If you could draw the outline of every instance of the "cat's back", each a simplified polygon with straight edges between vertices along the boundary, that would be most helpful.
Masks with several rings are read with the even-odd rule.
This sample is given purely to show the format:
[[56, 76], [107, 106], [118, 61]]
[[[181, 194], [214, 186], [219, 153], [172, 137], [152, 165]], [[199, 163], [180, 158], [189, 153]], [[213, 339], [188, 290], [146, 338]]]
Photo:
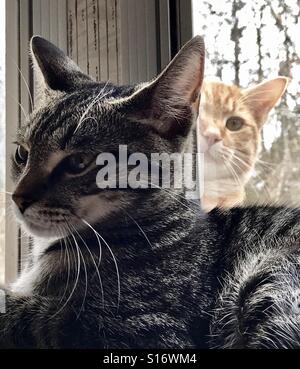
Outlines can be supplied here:
[[222, 244], [222, 257], [223, 269], [228, 272], [246, 256], [252, 253], [263, 252], [271, 249], [273, 253], [292, 252], [298, 252], [300, 247], [299, 243], [300, 231], [300, 209], [283, 206], [275, 206], [253, 205], [255, 206], [237, 207], [227, 210], [215, 209], [208, 214], [211, 223], [217, 227], [220, 240], [220, 244]]

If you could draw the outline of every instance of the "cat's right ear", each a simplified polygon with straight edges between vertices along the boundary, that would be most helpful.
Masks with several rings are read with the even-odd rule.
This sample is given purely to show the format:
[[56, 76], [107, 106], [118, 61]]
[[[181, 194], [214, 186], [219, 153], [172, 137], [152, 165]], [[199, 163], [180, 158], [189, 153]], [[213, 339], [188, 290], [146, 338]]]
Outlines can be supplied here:
[[250, 110], [258, 123], [261, 125], [265, 122], [270, 111], [275, 105], [281, 97], [285, 91], [289, 82], [289, 78], [282, 76], [281, 76], [265, 81], [253, 87], [251, 87], [243, 91], [244, 96], [243, 100]]
[[183, 47], [169, 64], [152, 82], [139, 86], [132, 95], [119, 101], [119, 110], [125, 114], [129, 119], [151, 126], [160, 134], [171, 138], [177, 135], [185, 136], [189, 132], [194, 118], [197, 113], [197, 99], [199, 99], [199, 94], [203, 79], [205, 49], [203, 40], [200, 36], [196, 36], [187, 43]]
[[30, 43], [31, 53], [33, 61], [37, 86], [39, 94], [51, 93], [51, 91], [57, 91], [70, 92], [92, 79], [83, 73], [77, 65], [70, 58], [65, 55], [63, 51], [58, 48], [50, 42], [39, 36], [32, 36]]

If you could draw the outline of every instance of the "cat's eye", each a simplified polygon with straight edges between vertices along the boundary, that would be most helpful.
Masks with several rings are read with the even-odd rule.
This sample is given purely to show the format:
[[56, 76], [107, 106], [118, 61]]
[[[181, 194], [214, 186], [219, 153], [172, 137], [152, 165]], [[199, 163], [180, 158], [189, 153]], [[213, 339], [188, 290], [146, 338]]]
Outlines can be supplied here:
[[226, 122], [226, 128], [231, 131], [236, 131], [240, 130], [243, 126], [244, 124], [244, 120], [242, 118], [233, 116], [233, 117], [228, 118]]
[[15, 154], [15, 160], [18, 165], [25, 165], [27, 163], [28, 157], [28, 152], [22, 145], [18, 145]]
[[94, 158], [89, 155], [87, 155], [83, 153], [77, 153], [79, 154], [75, 154], [71, 155], [64, 160], [63, 166], [66, 173], [73, 174], [79, 174], [89, 167], [93, 159]]

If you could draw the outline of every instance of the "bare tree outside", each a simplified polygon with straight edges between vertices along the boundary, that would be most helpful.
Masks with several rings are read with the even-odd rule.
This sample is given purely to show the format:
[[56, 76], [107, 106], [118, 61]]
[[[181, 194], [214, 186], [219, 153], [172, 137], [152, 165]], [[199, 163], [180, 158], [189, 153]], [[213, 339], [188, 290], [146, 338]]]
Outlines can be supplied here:
[[278, 0], [226, 1], [205, 1], [193, 0], [193, 20], [194, 34], [204, 35], [207, 51], [206, 76], [219, 78], [226, 83], [233, 83], [243, 87], [280, 75], [291, 78], [287, 91], [279, 104], [273, 112], [263, 130], [263, 144], [257, 165], [247, 189], [247, 203], [274, 203], [296, 205], [300, 203], [300, 167], [299, 163], [300, 149], [300, 39], [300, 0], [292, 0], [284, 1]]

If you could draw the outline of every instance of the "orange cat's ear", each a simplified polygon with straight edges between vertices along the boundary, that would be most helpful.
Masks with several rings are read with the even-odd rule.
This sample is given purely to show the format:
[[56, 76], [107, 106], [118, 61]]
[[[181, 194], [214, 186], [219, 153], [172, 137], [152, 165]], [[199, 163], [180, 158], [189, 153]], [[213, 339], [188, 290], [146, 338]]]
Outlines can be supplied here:
[[276, 78], [263, 82], [253, 87], [247, 89], [243, 91], [244, 98], [243, 101], [250, 109], [258, 122], [262, 124], [266, 119], [268, 114], [286, 90], [290, 78], [280, 76]]

